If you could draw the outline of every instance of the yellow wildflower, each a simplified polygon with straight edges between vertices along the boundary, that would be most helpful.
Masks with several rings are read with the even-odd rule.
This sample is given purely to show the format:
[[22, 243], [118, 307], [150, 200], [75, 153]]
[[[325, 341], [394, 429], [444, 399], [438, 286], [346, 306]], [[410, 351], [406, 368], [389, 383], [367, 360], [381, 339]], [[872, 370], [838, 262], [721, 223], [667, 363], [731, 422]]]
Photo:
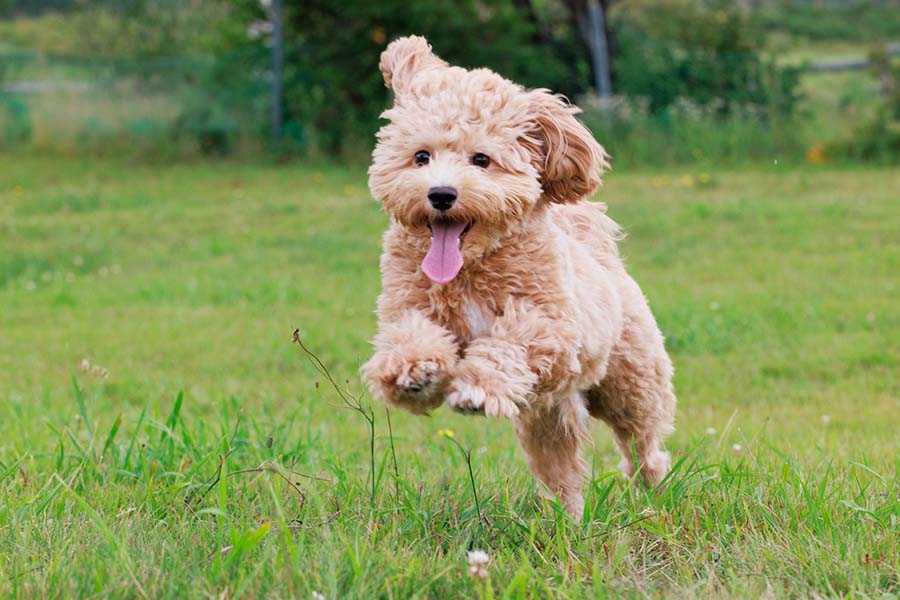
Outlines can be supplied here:
[[824, 143], [818, 142], [809, 147], [806, 154], [806, 159], [809, 164], [821, 164], [825, 162], [827, 158]]

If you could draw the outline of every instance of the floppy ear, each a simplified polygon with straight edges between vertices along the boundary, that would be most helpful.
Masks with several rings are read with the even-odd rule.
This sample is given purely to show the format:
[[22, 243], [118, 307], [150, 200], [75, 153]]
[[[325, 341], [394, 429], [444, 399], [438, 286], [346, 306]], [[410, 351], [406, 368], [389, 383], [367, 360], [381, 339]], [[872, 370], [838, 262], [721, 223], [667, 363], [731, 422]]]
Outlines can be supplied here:
[[546, 90], [535, 90], [528, 93], [531, 97], [531, 112], [537, 128], [531, 134], [541, 142], [533, 151], [537, 154], [537, 167], [540, 173], [544, 199], [560, 203], [574, 202], [595, 192], [600, 185], [602, 173], [610, 167], [607, 154], [588, 129], [575, 116], [581, 110]]
[[384, 78], [386, 86], [394, 89], [396, 94], [402, 94], [408, 89], [410, 81], [421, 71], [432, 68], [447, 66], [447, 63], [433, 54], [430, 46], [424, 37], [416, 36], [408, 36], [396, 40], [390, 43], [381, 56], [379, 66]]

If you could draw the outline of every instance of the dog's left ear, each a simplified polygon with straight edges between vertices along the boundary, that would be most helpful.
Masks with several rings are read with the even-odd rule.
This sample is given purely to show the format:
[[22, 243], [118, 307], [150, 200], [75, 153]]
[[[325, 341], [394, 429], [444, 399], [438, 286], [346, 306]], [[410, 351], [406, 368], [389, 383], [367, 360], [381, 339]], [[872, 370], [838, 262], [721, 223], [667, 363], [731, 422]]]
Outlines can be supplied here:
[[582, 111], [578, 108], [546, 90], [539, 89], [529, 92], [529, 113], [534, 119], [534, 130], [529, 133], [541, 143], [531, 150], [536, 154], [536, 165], [541, 175], [543, 197], [549, 201], [561, 203], [574, 202], [595, 192], [600, 185], [603, 172], [610, 167], [607, 154], [588, 129], [574, 116]]

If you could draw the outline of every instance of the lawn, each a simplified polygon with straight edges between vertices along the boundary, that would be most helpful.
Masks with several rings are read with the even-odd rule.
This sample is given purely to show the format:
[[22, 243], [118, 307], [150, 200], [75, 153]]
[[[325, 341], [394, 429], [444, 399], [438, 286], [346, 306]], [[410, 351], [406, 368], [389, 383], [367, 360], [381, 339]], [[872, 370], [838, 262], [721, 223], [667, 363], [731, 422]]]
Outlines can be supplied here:
[[[900, 171], [874, 168], [762, 166], [728, 171], [612, 172], [599, 196], [629, 233], [622, 251], [655, 310], [677, 367], [678, 428], [668, 445], [678, 463], [666, 489], [658, 494], [634, 488], [619, 474], [611, 436], [597, 423], [584, 521], [571, 522], [554, 503], [541, 502], [508, 423], [439, 412], [419, 419], [361, 401], [375, 425], [350, 408], [291, 338], [295, 327], [344, 390], [362, 391], [356, 372], [374, 332], [380, 233], [388, 221], [367, 193], [364, 167], [201, 163], [165, 166], [7, 155], [0, 157], [0, 597], [211, 597], [380, 598], [773, 597], [821, 596], [894, 597], [900, 594], [900, 280]], [[477, 548], [491, 555], [487, 580], [468, 578], [466, 552]], [[461, 448], [471, 451], [471, 475]]]

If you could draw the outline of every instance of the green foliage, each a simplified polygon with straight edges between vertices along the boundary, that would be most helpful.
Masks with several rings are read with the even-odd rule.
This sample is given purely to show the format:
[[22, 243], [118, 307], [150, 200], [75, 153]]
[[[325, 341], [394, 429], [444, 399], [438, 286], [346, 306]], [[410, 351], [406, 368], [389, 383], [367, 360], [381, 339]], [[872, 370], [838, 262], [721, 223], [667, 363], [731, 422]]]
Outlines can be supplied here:
[[[826, 75], [805, 73], [766, 58], [767, 33], [757, 15], [775, 6], [754, 7], [749, 15], [717, 0], [634, 0], [612, 4], [616, 112], [611, 122], [601, 118], [588, 96], [591, 84], [589, 56], [578, 36], [569, 2], [504, 0], [422, 3], [354, 1], [337, 4], [318, 1], [286, 4], [285, 131], [277, 150], [284, 153], [367, 160], [380, 113], [391, 101], [377, 68], [378, 55], [392, 38], [411, 33], [427, 35], [443, 58], [465, 66], [487, 66], [526, 85], [559, 91], [588, 108], [585, 117], [622, 165], [677, 163], [719, 159], [735, 160], [801, 159], [813, 144], [828, 146], [827, 156], [865, 159], [893, 152], [892, 137], [877, 133], [888, 121], [874, 119], [879, 99], [873, 87]], [[180, 158], [198, 155], [256, 154], [270, 146], [271, 40], [264, 26], [269, 17], [263, 4], [254, 0], [223, 3], [200, 0], [82, 0], [65, 12], [0, 22], [0, 63], [10, 79], [43, 84], [36, 92], [6, 94], [0, 102], [0, 144], [66, 154], [125, 155], [135, 159]], [[824, 21], [841, 6], [816, 7]], [[828, 102], [808, 101], [809, 97], [827, 96]], [[870, 142], [853, 142], [863, 134]]]
[[176, 137], [196, 142], [199, 152], [206, 155], [212, 154], [225, 155], [230, 152], [237, 127], [236, 123], [226, 115], [215, 114], [213, 107], [207, 106], [199, 106], [185, 108], [179, 115], [174, 124]]
[[2, 141], [0, 148], [9, 149], [23, 146], [30, 141], [33, 133], [28, 105], [16, 97], [0, 94], [0, 117]]
[[778, 0], [764, 3], [754, 14], [754, 18], [767, 30], [781, 32], [814, 40], [844, 40], [875, 41], [900, 37], [900, 19], [898, 15], [900, 4], [897, 0], [872, 1], [868, 0], [852, 0], [848, 2], [833, 2], [823, 3], [806, 0]]
[[[299, 142], [330, 153], [362, 148], [367, 151], [378, 124], [378, 114], [388, 105], [390, 97], [378, 68], [379, 55], [390, 40], [403, 35], [416, 34], [426, 36], [443, 58], [455, 64], [488, 67], [527, 86], [548, 87], [573, 95], [584, 90], [584, 58], [571, 51], [562, 58], [570, 44], [563, 36], [554, 45], [534, 43], [535, 29], [511, 0], [416, 3], [399, 0], [374, 3], [367, 0], [354, 0], [338, 3], [317, 0], [300, 4], [287, 3], [285, 104], [287, 119], [300, 124], [303, 138]], [[252, 2], [247, 13], [257, 10], [258, 3]]]
[[[5, 7], [7, 15], [11, 14], [16, 15], [35, 15], [53, 11], [58, 11], [70, 9], [77, 4], [78, 0], [0, 0], [0, 7]], [[0, 17], [4, 16], [4, 12], [0, 11]]]
[[867, 122], [857, 136], [843, 150], [867, 160], [877, 159], [892, 162], [900, 162], [900, 62], [893, 60], [885, 47], [881, 46], [871, 50], [869, 57], [870, 64], [869, 71], [878, 84], [882, 101], [871, 121]]
[[612, 157], [614, 168], [634, 168], [647, 165], [676, 164], [695, 164], [716, 167], [750, 162], [769, 163], [775, 160], [795, 162], [802, 160], [807, 148], [816, 139], [807, 123], [798, 117], [780, 118], [776, 128], [762, 124], [758, 113], [748, 109], [736, 108], [726, 115], [718, 114], [714, 108], [701, 106], [680, 98], [664, 111], [655, 114], [649, 109], [646, 101], [632, 101], [622, 97], [613, 103], [610, 112], [604, 112], [594, 97], [582, 97], [578, 104], [585, 110], [581, 117]]
[[20, 99], [4, 91], [4, 77], [7, 70], [7, 65], [0, 61], [0, 150], [14, 148], [30, 141], [32, 134], [32, 125], [28, 105]]
[[733, 3], [717, 2], [705, 5], [691, 0], [665, 0], [624, 5], [611, 18], [620, 48], [615, 64], [617, 90], [627, 96], [648, 99], [650, 113], [662, 114], [679, 99], [684, 99], [723, 116], [740, 109], [756, 111], [761, 116], [788, 116], [793, 110], [797, 101], [798, 69], [778, 66], [765, 60], [761, 53], [764, 36]]
[[217, 37], [217, 29], [229, 11], [224, 3], [201, 0], [82, 0], [74, 3], [56, 0], [62, 10], [31, 19], [23, 18], [12, 20], [6, 33], [11, 41], [21, 46], [38, 49], [44, 53], [74, 57], [98, 57], [117, 60], [126, 58], [172, 56], [206, 49]]

